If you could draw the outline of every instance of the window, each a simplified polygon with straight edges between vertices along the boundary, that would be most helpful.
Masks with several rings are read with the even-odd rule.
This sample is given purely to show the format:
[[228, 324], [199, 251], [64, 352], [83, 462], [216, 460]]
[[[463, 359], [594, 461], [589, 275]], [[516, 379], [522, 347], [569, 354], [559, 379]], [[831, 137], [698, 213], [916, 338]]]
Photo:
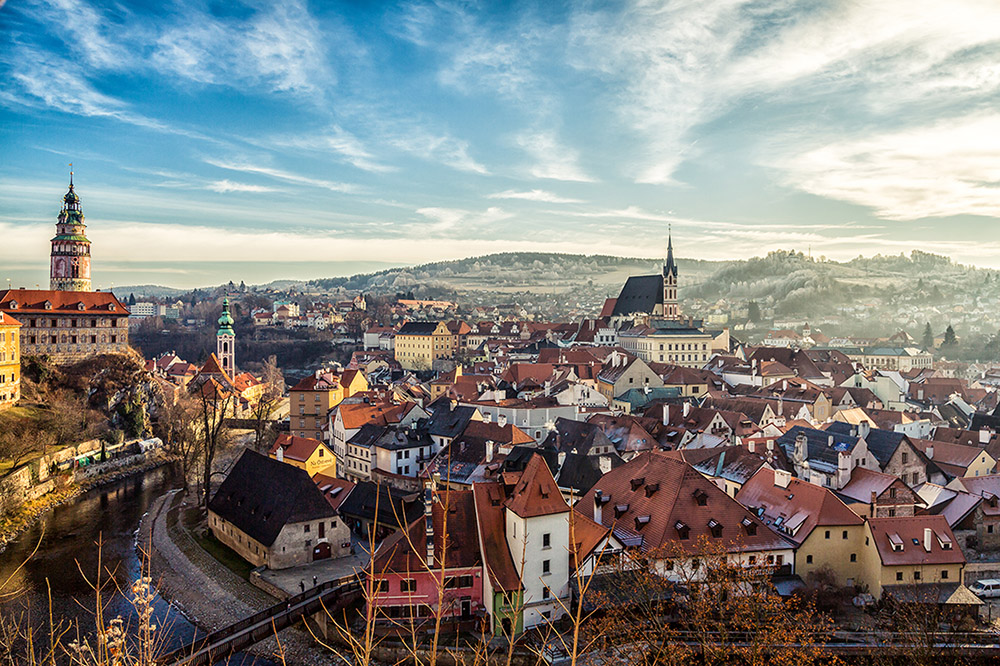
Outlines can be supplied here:
[[543, 539], [542, 548], [547, 549], [551, 547], [550, 538], [550, 533], [543, 533]]
[[542, 561], [542, 571], [543, 575], [546, 575], [551, 573], [550, 566], [550, 560], [547, 559]]
[[377, 579], [374, 583], [374, 593], [383, 593], [389, 591], [389, 581], [386, 579]]
[[310, 531], [310, 524], [305, 524], [304, 527], [304, 531], [305, 533], [309, 533]]
[[549, 587], [545, 586], [542, 591], [542, 596], [543, 600], [546, 600], [550, 598], [550, 591]]
[[813, 555], [807, 555], [806, 559], [806, 563], [808, 564], [812, 564], [813, 562]]
[[311, 540], [305, 540], [305, 546], [306, 548], [310, 548], [311, 546]]
[[906, 452], [902, 452], [901, 457], [901, 461], [903, 465], [907, 464], [908, 460], [908, 453]]
[[826, 530], [825, 533], [825, 539], [830, 539], [831, 537], [831, 532], [830, 530]]
[[400, 591], [405, 593], [412, 592], [416, 591], [416, 579], [402, 579], [400, 582]]
[[897, 571], [896, 574], [896, 580], [898, 581], [902, 581], [903, 579], [903, 572], [901, 571]]
[[852, 553], [850, 556], [850, 561], [853, 562], [857, 562], [857, 555], [856, 553]]
[[897, 489], [895, 488], [890, 488], [889, 491], [889, 495], [890, 499], [895, 499], [897, 495]]
[[941, 572], [941, 576], [940, 576], [942, 580], [948, 579], [949, 575], [949, 571], [947, 570], [942, 570]]
[[921, 573], [918, 569], [918, 571], [914, 571], [914, 575], [913, 576], [915, 581], [920, 580], [921, 578]]
[[848, 532], [847, 530], [843, 530], [842, 535], [842, 539], [846, 540], [847, 538], [848, 540]]

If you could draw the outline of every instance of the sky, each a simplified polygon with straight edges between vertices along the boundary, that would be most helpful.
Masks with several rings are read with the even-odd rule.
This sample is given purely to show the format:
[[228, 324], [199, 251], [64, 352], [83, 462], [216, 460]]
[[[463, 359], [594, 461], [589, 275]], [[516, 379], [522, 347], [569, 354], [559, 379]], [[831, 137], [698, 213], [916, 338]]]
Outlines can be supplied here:
[[702, 259], [740, 259], [788, 248], [838, 260], [917, 249], [949, 255], [959, 262], [1000, 268], [1000, 7], [996, 0], [879, 0], [843, 2], [706, 0], [613, 2], [267, 2], [0, 0], [0, 278], [29, 286], [47, 281], [48, 244], [72, 163], [92, 242], [94, 287], [148, 283], [184, 287], [244, 280], [249, 284], [336, 275], [502, 251], [546, 251], [662, 257], [669, 226], [678, 256]]

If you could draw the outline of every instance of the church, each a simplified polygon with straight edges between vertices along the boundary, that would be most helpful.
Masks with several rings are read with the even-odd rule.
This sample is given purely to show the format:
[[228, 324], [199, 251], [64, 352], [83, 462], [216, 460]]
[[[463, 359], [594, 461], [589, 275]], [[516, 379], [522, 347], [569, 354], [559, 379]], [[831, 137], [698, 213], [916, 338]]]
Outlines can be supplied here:
[[729, 353], [729, 329], [706, 330], [701, 320], [682, 318], [678, 300], [678, 268], [673, 254], [672, 235], [668, 232], [667, 256], [660, 274], [629, 277], [617, 298], [608, 298], [600, 315], [617, 331], [617, 341], [621, 347], [648, 363], [663, 363], [694, 368], [702, 368], [715, 353]]
[[20, 356], [46, 356], [58, 363], [74, 362], [97, 354], [125, 352], [128, 348], [128, 307], [111, 292], [93, 291], [91, 279], [91, 244], [86, 235], [86, 227], [80, 199], [75, 190], [72, 171], [68, 191], [63, 198], [63, 205], [56, 222], [56, 234], [51, 240], [50, 267], [50, 284], [48, 290], [18, 288], [0, 291], [0, 311], [20, 321]]

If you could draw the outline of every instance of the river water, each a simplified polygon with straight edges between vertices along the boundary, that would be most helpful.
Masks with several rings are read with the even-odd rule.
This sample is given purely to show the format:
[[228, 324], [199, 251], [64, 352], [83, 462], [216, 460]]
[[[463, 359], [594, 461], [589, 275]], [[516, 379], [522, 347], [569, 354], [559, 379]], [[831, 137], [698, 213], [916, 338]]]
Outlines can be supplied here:
[[[0, 556], [0, 584], [10, 579], [3, 593], [18, 590], [23, 593], [0, 605], [1, 611], [27, 615], [32, 627], [48, 630], [49, 593], [53, 618], [78, 625], [81, 635], [90, 633], [94, 626], [95, 594], [88, 581], [97, 581], [98, 571], [106, 584], [105, 600], [110, 599], [104, 614], [106, 620], [120, 616], [127, 622], [135, 622], [135, 612], [128, 600], [132, 583], [141, 575], [142, 562], [135, 549], [135, 534], [141, 519], [155, 499], [169, 490], [180, 486], [180, 475], [173, 467], [165, 466], [90, 491], [48, 513], [11, 543]], [[163, 649], [170, 650], [190, 642], [197, 632], [196, 628], [158, 595], [154, 602], [155, 624], [165, 631]], [[267, 666], [269, 661], [242, 654], [231, 657], [228, 663]], [[37, 545], [38, 552], [30, 557]]]

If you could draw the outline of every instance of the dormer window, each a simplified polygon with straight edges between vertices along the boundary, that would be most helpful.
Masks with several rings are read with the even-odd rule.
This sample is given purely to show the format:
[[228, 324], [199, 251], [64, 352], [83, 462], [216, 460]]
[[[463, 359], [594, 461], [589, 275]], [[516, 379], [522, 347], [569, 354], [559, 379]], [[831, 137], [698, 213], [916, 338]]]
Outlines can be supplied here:
[[81, 302], [77, 304], [77, 308], [80, 312], [81, 311], [85, 310], [85, 305]]
[[109, 305], [110, 312], [111, 311], [113, 312], [116, 311], [116, 305], [112, 303], [112, 304]]
[[634, 492], [645, 483], [644, 477], [640, 477], [631, 480], [631, 488]]
[[14, 310], [18, 309], [18, 303], [16, 300], [12, 300], [11, 302], [10, 300], [10, 309]]
[[44, 309], [49, 310], [51, 310], [53, 306], [52, 305], [51, 301], [46, 300], [44, 303]]
[[615, 518], [619, 518], [627, 512], [629, 508], [629, 504], [619, 504], [615, 506]]
[[711, 519], [708, 523], [709, 530], [714, 538], [721, 538], [723, 529], [722, 525], [715, 520], [716, 519]]
[[752, 536], [756, 534], [757, 528], [756, 523], [746, 516], [741, 522], [741, 524], [745, 532], [748, 536]]
[[901, 538], [898, 534], [894, 533], [889, 535], [889, 539], [893, 552], [902, 552], [904, 546], [903, 542]]
[[659, 483], [654, 483], [645, 485], [645, 496], [648, 498], [652, 496], [659, 488]]
[[650, 522], [650, 515], [644, 515], [635, 517], [635, 529], [640, 530], [646, 525]]
[[698, 506], [706, 506], [707, 504], [708, 494], [702, 489], [700, 488], [694, 491], [693, 496]]
[[682, 540], [688, 539], [689, 537], [690, 528], [682, 521], [677, 521], [674, 526], [678, 534], [678, 538]]

